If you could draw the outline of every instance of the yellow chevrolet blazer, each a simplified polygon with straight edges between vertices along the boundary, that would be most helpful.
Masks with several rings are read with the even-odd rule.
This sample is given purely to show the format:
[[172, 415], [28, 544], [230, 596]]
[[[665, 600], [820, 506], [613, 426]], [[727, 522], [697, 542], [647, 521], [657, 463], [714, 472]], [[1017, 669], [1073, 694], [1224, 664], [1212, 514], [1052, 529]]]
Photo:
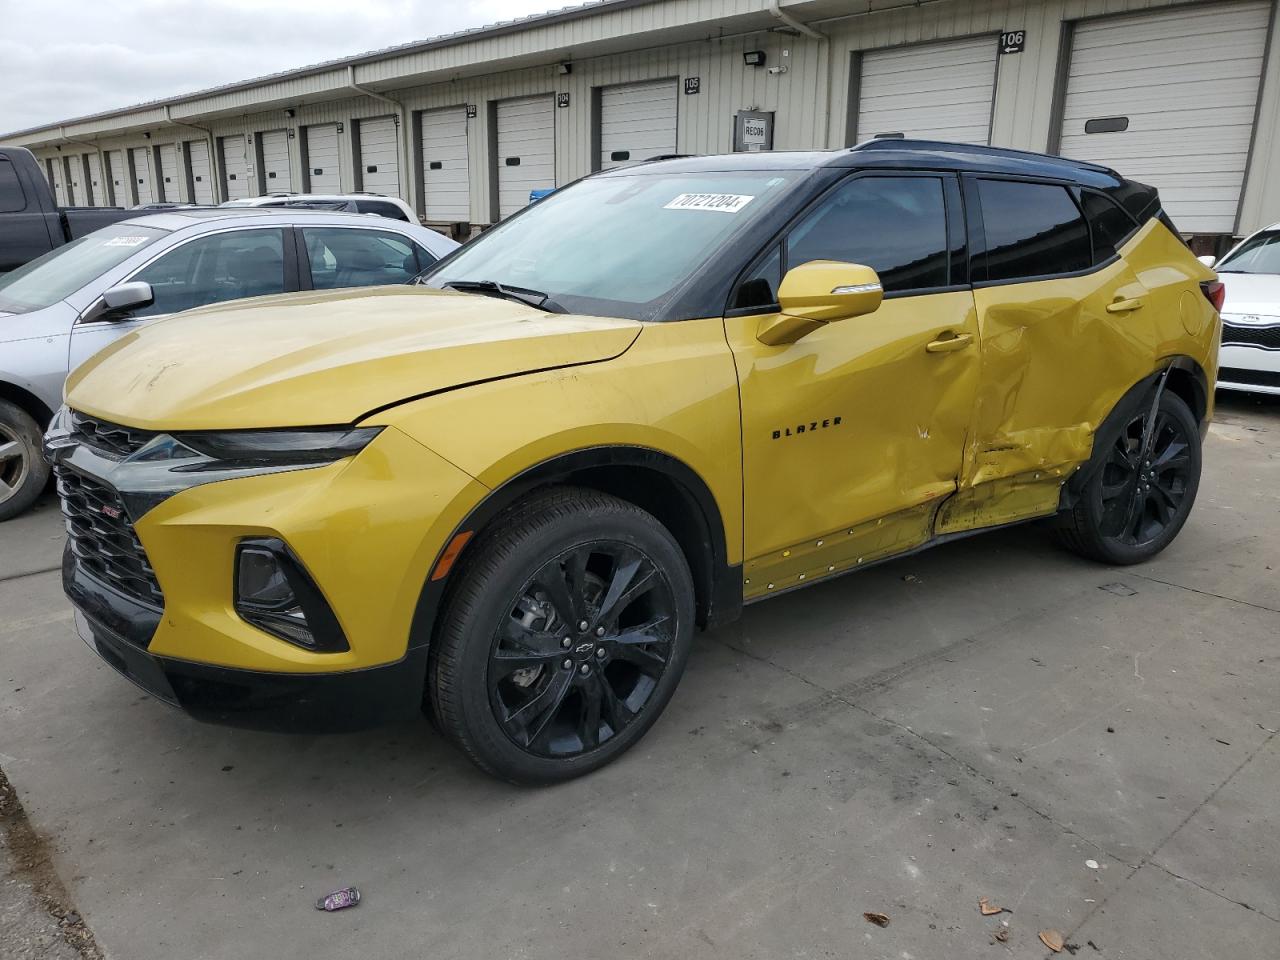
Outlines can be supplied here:
[[[696, 629], [736, 618], [744, 604], [817, 583], [942, 541], [1037, 518], [1050, 518], [1067, 547], [1107, 563], [1138, 563], [1167, 547], [1187, 518], [1196, 494], [1217, 366], [1221, 286], [1180, 240], [1153, 189], [1091, 164], [999, 149], [895, 140], [840, 151], [664, 159], [593, 175], [530, 206], [403, 286], [291, 294], [205, 308], [139, 328], [76, 370], [46, 441], [69, 531], [63, 573], [81, 635], [104, 660], [149, 692], [205, 720], [311, 730], [355, 727], [426, 707], [441, 731], [487, 772], [524, 784], [558, 781], [602, 766], [633, 745], [655, 721], [677, 687]], [[307, 244], [294, 238], [300, 288], [311, 288]]]

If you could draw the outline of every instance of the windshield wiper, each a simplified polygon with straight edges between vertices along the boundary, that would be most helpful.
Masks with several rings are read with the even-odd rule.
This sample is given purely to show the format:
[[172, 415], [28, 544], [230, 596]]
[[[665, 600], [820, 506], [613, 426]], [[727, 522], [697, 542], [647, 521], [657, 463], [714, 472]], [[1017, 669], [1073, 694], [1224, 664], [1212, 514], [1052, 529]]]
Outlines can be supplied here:
[[507, 285], [491, 280], [451, 280], [442, 284], [442, 288], [498, 296], [506, 299], [518, 301], [550, 313], [568, 313], [567, 309], [555, 301], [547, 293], [527, 288]]

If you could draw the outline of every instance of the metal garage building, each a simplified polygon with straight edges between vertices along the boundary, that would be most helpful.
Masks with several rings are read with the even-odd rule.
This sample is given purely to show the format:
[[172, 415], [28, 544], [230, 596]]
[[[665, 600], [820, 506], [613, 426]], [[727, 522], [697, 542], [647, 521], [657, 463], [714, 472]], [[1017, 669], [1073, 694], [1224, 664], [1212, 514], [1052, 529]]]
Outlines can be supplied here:
[[[928, 137], [1052, 152], [1102, 162], [1160, 187], [1174, 219], [1208, 248], [1280, 218], [1280, 49], [1274, 0], [622, 0], [601, 1], [0, 137], [37, 150], [62, 201], [123, 204], [163, 198], [207, 203], [266, 192], [363, 190], [402, 196], [432, 225], [488, 225], [524, 206], [530, 190], [561, 185], [591, 172], [671, 153], [709, 153], [740, 149], [840, 148], [871, 137]], [[752, 117], [752, 137], [744, 139], [741, 120]]]

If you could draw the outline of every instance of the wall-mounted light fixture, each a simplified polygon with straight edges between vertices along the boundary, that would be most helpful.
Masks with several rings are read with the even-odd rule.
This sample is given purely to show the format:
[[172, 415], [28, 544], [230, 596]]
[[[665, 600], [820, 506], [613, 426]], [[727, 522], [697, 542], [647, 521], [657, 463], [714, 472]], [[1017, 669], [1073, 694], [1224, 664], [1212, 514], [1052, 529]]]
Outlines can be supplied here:
[[293, 118], [295, 115], [295, 111], [291, 108], [287, 108], [284, 112], [286, 118]]
[[766, 61], [766, 55], [765, 51], [757, 50], [744, 52], [744, 65], [754, 67], [760, 67], [765, 65]]
[[143, 133], [144, 139], [151, 139], [151, 133], [148, 131]]
[[569, 75], [572, 71], [572, 64], [567, 62], [558, 63], [558, 73], [561, 75]]

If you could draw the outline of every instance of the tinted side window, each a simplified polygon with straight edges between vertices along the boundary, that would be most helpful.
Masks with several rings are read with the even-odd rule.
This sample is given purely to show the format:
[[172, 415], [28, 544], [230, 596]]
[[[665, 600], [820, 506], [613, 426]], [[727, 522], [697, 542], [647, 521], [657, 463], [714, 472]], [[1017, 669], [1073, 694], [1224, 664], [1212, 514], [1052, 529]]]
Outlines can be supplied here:
[[788, 269], [813, 260], [834, 260], [868, 265], [877, 271], [886, 292], [946, 286], [948, 282], [948, 251], [945, 208], [942, 180], [932, 177], [870, 177], [855, 178], [839, 187], [793, 229], [787, 241], [786, 264]]
[[1137, 224], [1125, 211], [1102, 195], [1088, 191], [1081, 191], [1081, 203], [1090, 226], [1093, 240], [1093, 259], [1095, 263], [1100, 263], [1111, 257], [1130, 235], [1136, 230]]
[[329, 227], [304, 227], [303, 234], [315, 290], [405, 283], [420, 271], [414, 245], [406, 239], [395, 234], [380, 231]]
[[360, 200], [356, 202], [357, 210], [362, 213], [368, 213], [408, 222], [408, 218], [404, 212], [398, 205], [384, 201], [370, 200]]
[[979, 180], [978, 184], [987, 251], [986, 262], [988, 280], [1006, 280], [1068, 273], [1088, 268], [1091, 264], [1091, 249], [1088, 229], [1079, 209], [1066, 189], [1061, 186], [1013, 181]]
[[283, 292], [285, 288], [283, 260], [283, 235], [280, 229], [233, 231], [196, 239], [174, 249], [140, 271], [129, 279], [151, 283], [155, 298], [153, 304], [131, 312], [133, 316], [147, 316], [171, 313], [213, 303]]
[[13, 165], [8, 159], [0, 158], [0, 212], [16, 212], [24, 210], [27, 204], [24, 192]]

